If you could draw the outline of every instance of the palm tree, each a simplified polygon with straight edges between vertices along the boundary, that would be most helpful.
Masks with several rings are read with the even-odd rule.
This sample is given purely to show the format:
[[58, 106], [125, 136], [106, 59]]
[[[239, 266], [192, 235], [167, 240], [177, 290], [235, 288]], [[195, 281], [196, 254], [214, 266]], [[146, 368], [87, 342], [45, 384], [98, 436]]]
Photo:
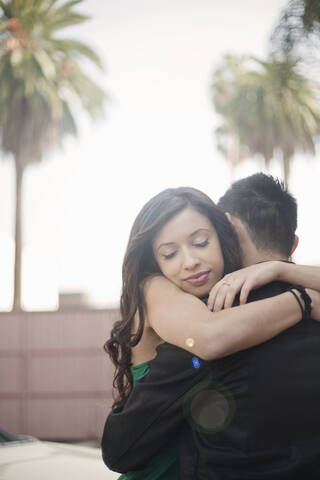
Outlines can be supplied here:
[[247, 157], [246, 153], [240, 142], [239, 133], [232, 114], [232, 101], [236, 92], [239, 79], [241, 78], [246, 71], [245, 62], [245, 57], [239, 57], [231, 55], [225, 55], [223, 60], [214, 72], [212, 86], [213, 97], [212, 98], [214, 107], [217, 113], [223, 117], [223, 123], [216, 128], [215, 132], [218, 150], [222, 153], [230, 164], [231, 171], [230, 178], [231, 184], [235, 179], [235, 170], [237, 165]]
[[[282, 62], [274, 58], [264, 61], [251, 57], [238, 59], [229, 57], [225, 58], [224, 66], [219, 69], [225, 73], [220, 79], [215, 71], [213, 86], [213, 101], [217, 111], [223, 115], [224, 121], [222, 128], [226, 128], [227, 134], [237, 136], [239, 144], [239, 152], [247, 152], [252, 155], [260, 154], [264, 158], [267, 169], [271, 159], [280, 151], [282, 160], [284, 181], [287, 185], [290, 173], [290, 162], [295, 152], [299, 150], [315, 155], [315, 145], [316, 139], [320, 132], [320, 119], [319, 86], [311, 82], [298, 71], [298, 60], [287, 59]], [[224, 89], [228, 93], [219, 97], [220, 88]], [[234, 68], [238, 61], [238, 68]]]
[[276, 52], [286, 56], [291, 55], [293, 51], [303, 43], [307, 43], [309, 47], [315, 37], [320, 37], [320, 3], [316, 0], [290, 0], [281, 13], [279, 20], [271, 36], [271, 42]]
[[273, 55], [278, 59], [293, 58], [301, 58], [300, 67], [306, 72], [308, 72], [308, 78], [314, 78], [317, 83], [320, 75], [320, 2], [316, 0], [289, 0], [287, 4], [281, 13], [278, 21], [272, 32], [270, 39], [270, 47]]
[[23, 175], [28, 164], [41, 161], [46, 153], [53, 148], [61, 145], [64, 138], [69, 135], [76, 135], [77, 129], [73, 111], [74, 105], [83, 108], [93, 118], [103, 114], [103, 106], [106, 96], [102, 89], [84, 73], [79, 63], [82, 57], [94, 62], [98, 67], [102, 68], [99, 58], [90, 47], [79, 41], [57, 37], [57, 32], [65, 27], [85, 22], [88, 17], [74, 11], [73, 7], [83, 0], [76, 0], [60, 2], [56, 0], [0, 0], [0, 77], [1, 81], [0, 96], [0, 135], [2, 151], [13, 156], [16, 174], [15, 254], [14, 295], [13, 309], [21, 309], [21, 251], [22, 245], [21, 212]]

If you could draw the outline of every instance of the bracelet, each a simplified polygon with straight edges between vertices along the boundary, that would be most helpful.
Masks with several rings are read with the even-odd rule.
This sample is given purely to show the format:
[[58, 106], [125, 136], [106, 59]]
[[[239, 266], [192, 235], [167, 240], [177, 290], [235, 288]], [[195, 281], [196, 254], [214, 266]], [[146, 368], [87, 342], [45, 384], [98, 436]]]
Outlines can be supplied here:
[[294, 291], [293, 289], [289, 289], [288, 292], [292, 293], [296, 299], [298, 303], [302, 313], [302, 320], [304, 317], [304, 313], [305, 313], [301, 302], [298, 296]]
[[[311, 302], [312, 302], [310, 297], [306, 292], [306, 290], [302, 287], [298, 285], [292, 285], [287, 291], [291, 292], [293, 294], [297, 301], [301, 310], [302, 314], [302, 320], [305, 320], [310, 319], [311, 313]], [[294, 291], [294, 290], [298, 290], [304, 303], [304, 309], [299, 297]]]

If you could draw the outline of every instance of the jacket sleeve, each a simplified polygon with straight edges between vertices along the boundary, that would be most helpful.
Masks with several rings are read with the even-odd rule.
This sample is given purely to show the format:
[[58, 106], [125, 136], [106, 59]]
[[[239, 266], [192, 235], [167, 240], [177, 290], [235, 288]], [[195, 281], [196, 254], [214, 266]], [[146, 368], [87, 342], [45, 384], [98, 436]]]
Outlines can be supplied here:
[[143, 468], [156, 455], [164, 448], [178, 435], [184, 421], [183, 408], [185, 394], [208, 374], [210, 363], [201, 360], [192, 362], [194, 357], [191, 353], [167, 343], [162, 343], [157, 348], [158, 355], [149, 362], [149, 371], [146, 376], [139, 380], [122, 406], [112, 411], [106, 419], [102, 441], [102, 454], [105, 464], [112, 470], [122, 473]]

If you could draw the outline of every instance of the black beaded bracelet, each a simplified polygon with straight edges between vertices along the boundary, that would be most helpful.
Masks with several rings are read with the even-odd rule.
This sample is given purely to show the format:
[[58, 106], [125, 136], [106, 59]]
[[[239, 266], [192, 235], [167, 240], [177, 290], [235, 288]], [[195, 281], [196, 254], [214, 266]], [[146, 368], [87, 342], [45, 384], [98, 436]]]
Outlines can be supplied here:
[[[302, 314], [302, 320], [310, 319], [311, 313], [311, 299], [304, 288], [298, 285], [292, 285], [287, 291], [291, 292], [293, 294], [297, 301], [300, 307]], [[293, 291], [296, 290], [300, 292], [302, 300], [303, 300], [304, 304], [304, 309], [299, 296]]]

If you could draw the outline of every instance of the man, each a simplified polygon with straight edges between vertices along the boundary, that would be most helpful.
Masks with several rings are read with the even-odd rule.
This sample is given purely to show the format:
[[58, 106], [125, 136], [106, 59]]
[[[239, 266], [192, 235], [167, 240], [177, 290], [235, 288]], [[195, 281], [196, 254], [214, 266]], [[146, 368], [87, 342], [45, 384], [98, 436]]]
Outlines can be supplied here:
[[[123, 408], [108, 417], [102, 443], [104, 458], [109, 467], [122, 472], [139, 468], [163, 448], [170, 437], [180, 446], [180, 476], [183, 480], [194, 479], [289, 479], [320, 479], [320, 417], [317, 413], [320, 397], [318, 374], [320, 370], [320, 325], [307, 319], [265, 343], [222, 359], [190, 365], [191, 354], [168, 344], [162, 344], [157, 348], [158, 354], [143, 382], [137, 384]], [[235, 183], [222, 198], [220, 202], [238, 233], [245, 266], [268, 260], [286, 260], [296, 246], [296, 203], [292, 196], [285, 191], [280, 183], [260, 173]], [[227, 306], [238, 288], [240, 271], [219, 282], [210, 300], [215, 303], [215, 309]], [[275, 282], [250, 293], [249, 302], [283, 292], [289, 286]], [[240, 277], [242, 299], [245, 281]]]

